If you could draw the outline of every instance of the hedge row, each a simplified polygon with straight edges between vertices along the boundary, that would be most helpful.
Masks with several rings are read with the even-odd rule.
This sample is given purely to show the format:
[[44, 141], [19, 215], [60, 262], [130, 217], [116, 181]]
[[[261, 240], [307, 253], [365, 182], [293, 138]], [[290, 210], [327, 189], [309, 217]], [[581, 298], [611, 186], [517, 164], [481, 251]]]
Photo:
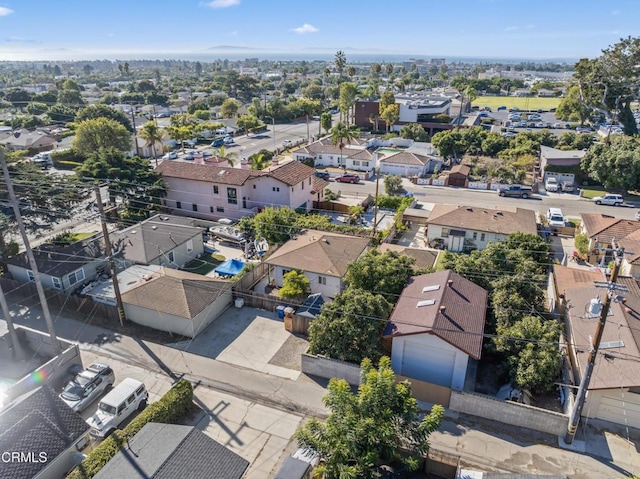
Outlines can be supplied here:
[[80, 465], [67, 475], [65, 479], [90, 479], [102, 469], [136, 433], [140, 431], [144, 425], [150, 422], [168, 423], [169, 424], [178, 422], [188, 415], [191, 410], [193, 401], [193, 390], [190, 382], [183, 379], [178, 382], [158, 401], [151, 404], [122, 430], [116, 430], [86, 457]]

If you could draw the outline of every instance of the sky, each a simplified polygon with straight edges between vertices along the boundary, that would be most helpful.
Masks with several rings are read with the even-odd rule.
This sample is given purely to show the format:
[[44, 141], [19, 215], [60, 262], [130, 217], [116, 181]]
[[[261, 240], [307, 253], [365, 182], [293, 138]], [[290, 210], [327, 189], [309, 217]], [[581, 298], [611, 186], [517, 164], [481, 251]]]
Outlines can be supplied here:
[[235, 52], [252, 56], [276, 52], [284, 54], [318, 54], [344, 50], [347, 55], [368, 54], [379, 56], [402, 54], [430, 57], [541, 59], [572, 59], [597, 57], [601, 51], [624, 37], [638, 35], [637, 21], [640, 16], [640, 2], [636, 0], [528, 0], [271, 0], [0, 0], [0, 60], [46, 60], [115, 58], [125, 55], [140, 58], [178, 58], [182, 55], [219, 54], [225, 58], [223, 49], [209, 50], [218, 46], [232, 46]]

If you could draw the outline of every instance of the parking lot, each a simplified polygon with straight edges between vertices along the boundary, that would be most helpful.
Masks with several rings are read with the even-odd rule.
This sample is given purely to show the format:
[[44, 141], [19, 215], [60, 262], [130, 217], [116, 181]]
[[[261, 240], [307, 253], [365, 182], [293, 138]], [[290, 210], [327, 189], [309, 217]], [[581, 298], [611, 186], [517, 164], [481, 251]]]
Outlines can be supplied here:
[[[269, 477], [275, 471], [286, 455], [295, 449], [295, 444], [291, 439], [297, 427], [305, 421], [303, 417], [232, 396], [195, 384], [194, 400], [201, 410], [186, 423], [198, 428], [210, 437], [232, 450], [250, 462], [245, 479], [263, 479]], [[149, 403], [157, 400], [172, 387], [173, 381], [170, 377], [108, 357], [103, 357], [98, 353], [82, 350], [82, 357], [85, 367], [96, 361], [108, 363], [115, 372], [116, 385], [126, 377], [137, 379], [144, 382], [149, 392]], [[82, 416], [89, 417], [97, 408], [97, 400]]]

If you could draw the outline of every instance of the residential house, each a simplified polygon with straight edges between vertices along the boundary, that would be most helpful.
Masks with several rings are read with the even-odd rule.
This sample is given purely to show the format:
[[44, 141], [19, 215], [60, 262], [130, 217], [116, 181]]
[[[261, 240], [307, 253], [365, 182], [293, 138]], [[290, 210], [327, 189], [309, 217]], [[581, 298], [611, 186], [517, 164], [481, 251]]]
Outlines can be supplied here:
[[134, 264], [166, 266], [170, 268], [181, 268], [192, 260], [201, 256], [204, 251], [203, 234], [203, 228], [195, 226], [195, 220], [182, 217], [164, 214], [159, 214], [130, 227], [110, 233], [111, 241], [115, 256], [124, 259], [126, 265]]
[[[160, 271], [162, 267], [158, 265], [140, 265], [136, 264], [116, 273], [116, 277], [119, 285], [120, 294], [123, 294], [136, 285], [142, 279]], [[99, 281], [95, 283], [83, 290], [83, 294], [91, 298], [93, 301], [115, 306], [117, 305], [113, 281], [113, 278], [109, 278], [103, 281]]]
[[[45, 289], [57, 290], [66, 294], [70, 294], [84, 284], [93, 280], [106, 271], [106, 261], [103, 242], [101, 237], [94, 237], [68, 245], [44, 244], [38, 247], [33, 248], [33, 252], [42, 284]], [[13, 279], [24, 283], [36, 281], [28, 259], [26, 253], [22, 253], [6, 260], [7, 268]]]
[[430, 244], [440, 243], [450, 251], [455, 252], [472, 249], [484, 249], [489, 243], [503, 241], [512, 233], [537, 234], [536, 212], [521, 208], [504, 208], [500, 210], [485, 208], [436, 204], [429, 217], [425, 240]]
[[[613, 239], [621, 240], [635, 232], [640, 230], [640, 221], [631, 220], [616, 218], [612, 216], [600, 213], [581, 213], [581, 233], [587, 235], [589, 242], [589, 249], [592, 250], [602, 248], [611, 248]], [[631, 240], [638, 238], [635, 235]]]
[[625, 253], [622, 258], [620, 270], [620, 275], [631, 276], [640, 281], [640, 229], [639, 229], [622, 238], [617, 241], [617, 245], [625, 249]]
[[95, 475], [95, 479], [130, 478], [177, 479], [196, 478], [241, 479], [249, 465], [248, 461], [194, 427], [150, 422], [145, 425], [135, 436], [128, 441], [112, 459]]
[[274, 279], [276, 286], [281, 287], [284, 275], [291, 270], [300, 270], [309, 278], [311, 293], [319, 293], [328, 298], [333, 298], [344, 289], [343, 277], [346, 273], [348, 264], [358, 258], [368, 249], [369, 239], [314, 230], [308, 230], [287, 241], [264, 261], [275, 269]]
[[155, 144], [138, 136], [134, 140], [134, 151], [137, 150], [136, 154], [142, 158], [153, 158], [157, 159], [161, 158], [164, 154], [164, 146], [162, 141], [156, 141]]
[[561, 150], [547, 146], [541, 145], [540, 150], [540, 174], [542, 178], [542, 182], [545, 183], [548, 177], [555, 177], [560, 185], [563, 182], [568, 182], [575, 183], [575, 174], [568, 172], [559, 172], [553, 169], [556, 166], [564, 167], [571, 166], [579, 166], [582, 158], [586, 155], [586, 150]]
[[162, 268], [156, 272], [141, 277], [132, 287], [122, 294], [122, 299], [126, 316], [131, 321], [154, 329], [173, 333], [192, 338], [201, 332], [219, 316], [232, 302], [231, 282], [192, 273], [166, 268]]
[[374, 155], [366, 146], [365, 141], [358, 139], [354, 139], [344, 145], [342, 151], [338, 146], [333, 144], [330, 137], [325, 137], [293, 151], [293, 160], [300, 161], [307, 159], [313, 159], [316, 167], [344, 167], [349, 170], [369, 172], [376, 166]]
[[439, 272], [412, 277], [400, 295], [383, 334], [384, 337], [392, 340], [391, 353], [392, 367], [397, 374], [408, 378], [430, 383], [460, 391], [464, 388], [470, 362], [479, 360], [481, 356], [488, 295], [487, 291], [461, 276], [449, 270]]
[[[0, 447], [3, 457], [0, 461], [0, 478], [16, 478], [61, 479], [83, 458], [80, 452], [89, 444], [89, 427], [82, 417], [60, 399], [56, 393], [47, 386], [42, 386], [11, 402], [5, 409], [0, 409]], [[25, 455], [19, 460], [7, 460], [6, 455], [12, 452], [18, 452]]]
[[278, 207], [286, 206], [304, 212], [311, 211], [314, 201], [322, 201], [324, 197], [324, 187], [327, 183], [315, 177], [314, 169], [298, 161], [289, 161], [284, 163], [278, 163], [264, 170], [254, 170], [224, 167], [206, 164], [192, 164], [184, 162], [163, 162], [156, 170], [162, 174], [168, 186], [168, 193], [163, 203], [172, 213], [213, 220], [223, 217], [235, 219], [254, 214], [269, 206]]
[[[603, 331], [598, 354], [590, 380], [585, 404], [581, 414], [585, 417], [605, 420], [628, 427], [640, 428], [640, 369], [637, 364], [640, 359], [640, 297], [634, 294], [625, 294], [623, 301], [612, 301]], [[593, 340], [600, 317], [603, 290], [592, 285], [564, 289], [564, 301], [566, 305], [565, 326], [570, 363], [574, 382], [577, 386], [584, 378], [589, 352], [589, 346]]]
[[389, 154], [381, 155], [379, 160], [380, 172], [384, 174], [399, 175], [403, 177], [415, 176], [419, 177], [423, 177], [432, 172], [437, 168], [439, 171], [442, 167], [442, 159], [435, 156], [428, 156], [407, 151], [399, 151]]
[[20, 129], [14, 131], [8, 136], [0, 141], [0, 146], [4, 146], [8, 151], [12, 151], [34, 149], [41, 151], [52, 149], [58, 140], [53, 136], [47, 134], [39, 130], [31, 131], [24, 129]]
[[468, 165], [459, 164], [452, 167], [449, 171], [447, 179], [447, 186], [454, 187], [461, 187], [465, 188], [470, 175], [471, 169]]
[[379, 247], [380, 252], [391, 251], [397, 252], [398, 254], [407, 256], [413, 258], [415, 261], [413, 265], [414, 270], [429, 268], [434, 266], [438, 256], [438, 252], [436, 251], [418, 248], [407, 247], [395, 244], [387, 243], [382, 243]]

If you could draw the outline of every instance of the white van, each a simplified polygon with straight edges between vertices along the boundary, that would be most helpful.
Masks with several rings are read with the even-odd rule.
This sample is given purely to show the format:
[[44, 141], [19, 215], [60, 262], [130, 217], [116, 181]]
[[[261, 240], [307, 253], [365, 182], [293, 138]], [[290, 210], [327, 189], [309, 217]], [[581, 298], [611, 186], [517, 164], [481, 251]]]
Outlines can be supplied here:
[[92, 436], [102, 438], [106, 437], [112, 433], [121, 423], [137, 410], [142, 410], [147, 406], [148, 396], [144, 383], [131, 378], [126, 378], [100, 401], [97, 412], [86, 421], [91, 428], [90, 432]]
[[565, 220], [561, 209], [557, 208], [549, 208], [547, 212], [546, 218], [549, 226], [554, 227], [561, 227], [565, 226]]

